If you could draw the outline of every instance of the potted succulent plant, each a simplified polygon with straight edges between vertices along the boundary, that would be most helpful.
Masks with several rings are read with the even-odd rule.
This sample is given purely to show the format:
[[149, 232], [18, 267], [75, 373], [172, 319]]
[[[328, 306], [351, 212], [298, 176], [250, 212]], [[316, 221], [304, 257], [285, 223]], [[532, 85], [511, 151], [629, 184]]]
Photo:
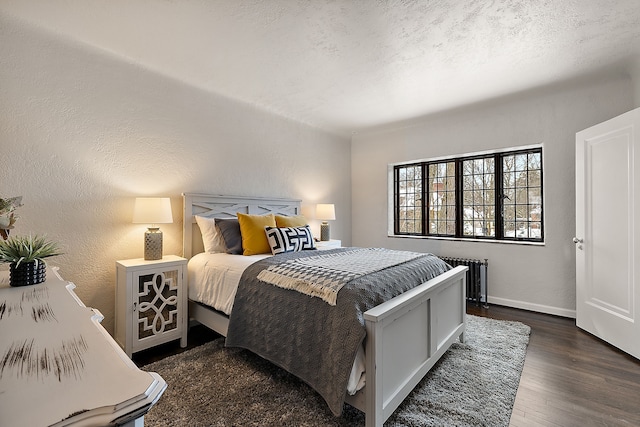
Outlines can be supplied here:
[[43, 258], [60, 255], [59, 249], [57, 243], [53, 242], [42, 236], [28, 236], [18, 236], [12, 237], [6, 240], [0, 240], [0, 262], [6, 263], [10, 263], [10, 286], [22, 286], [35, 284], [44, 282], [46, 279], [46, 263]]

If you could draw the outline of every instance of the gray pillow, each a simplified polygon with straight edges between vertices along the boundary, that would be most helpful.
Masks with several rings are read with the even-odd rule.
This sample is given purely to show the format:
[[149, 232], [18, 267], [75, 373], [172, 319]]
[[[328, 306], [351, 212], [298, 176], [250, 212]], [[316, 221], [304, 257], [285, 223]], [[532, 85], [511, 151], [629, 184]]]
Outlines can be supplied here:
[[215, 218], [215, 224], [219, 230], [225, 243], [226, 249], [226, 253], [231, 254], [243, 254], [242, 239], [238, 219], [227, 219]]

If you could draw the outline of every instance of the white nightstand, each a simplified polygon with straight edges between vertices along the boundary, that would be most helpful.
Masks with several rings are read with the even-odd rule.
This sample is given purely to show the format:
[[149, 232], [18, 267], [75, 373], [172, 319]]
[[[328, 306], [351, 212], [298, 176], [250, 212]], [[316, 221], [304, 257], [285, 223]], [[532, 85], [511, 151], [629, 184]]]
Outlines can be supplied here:
[[318, 250], [325, 250], [329, 249], [340, 248], [341, 246], [341, 240], [335, 240], [331, 239], [333, 240], [315, 242], [315, 245]]
[[116, 298], [115, 339], [129, 356], [138, 351], [173, 340], [180, 339], [181, 348], [187, 345], [187, 273], [186, 269], [187, 259], [171, 255], [158, 260], [149, 261], [142, 259], [121, 260], [116, 262], [117, 275]]

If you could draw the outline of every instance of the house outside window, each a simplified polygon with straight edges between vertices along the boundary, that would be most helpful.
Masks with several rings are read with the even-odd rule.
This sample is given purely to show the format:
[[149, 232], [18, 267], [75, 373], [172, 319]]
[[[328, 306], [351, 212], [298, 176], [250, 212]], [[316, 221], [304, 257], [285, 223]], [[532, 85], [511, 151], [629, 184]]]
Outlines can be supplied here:
[[544, 242], [543, 205], [543, 189], [542, 146], [536, 146], [497, 152], [469, 155], [452, 158], [428, 160], [407, 164], [393, 165], [393, 236], [419, 236], [463, 239]]

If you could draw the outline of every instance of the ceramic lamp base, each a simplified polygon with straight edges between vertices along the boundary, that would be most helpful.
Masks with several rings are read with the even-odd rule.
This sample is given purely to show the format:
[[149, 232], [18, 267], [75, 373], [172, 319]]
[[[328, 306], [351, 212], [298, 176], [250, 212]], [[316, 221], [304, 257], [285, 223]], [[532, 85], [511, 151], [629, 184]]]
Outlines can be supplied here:
[[145, 233], [144, 256], [144, 260], [157, 260], [162, 259], [163, 245], [163, 236], [161, 231], [157, 228], [149, 228]]
[[320, 240], [323, 241], [329, 241], [330, 239], [330, 228], [328, 222], [323, 222], [321, 223], [320, 232]]

